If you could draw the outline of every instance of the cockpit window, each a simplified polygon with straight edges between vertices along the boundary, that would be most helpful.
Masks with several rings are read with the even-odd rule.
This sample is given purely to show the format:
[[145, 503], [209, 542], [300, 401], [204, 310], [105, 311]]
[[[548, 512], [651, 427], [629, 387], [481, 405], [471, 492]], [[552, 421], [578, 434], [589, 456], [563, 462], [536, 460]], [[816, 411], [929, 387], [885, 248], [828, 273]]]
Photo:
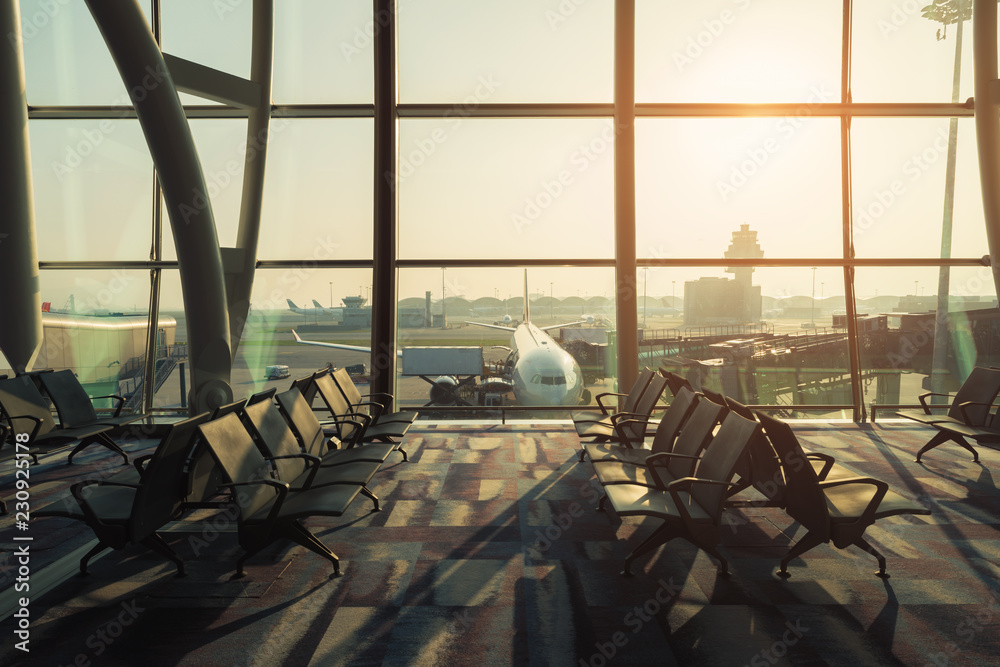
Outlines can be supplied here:
[[556, 376], [544, 376], [536, 374], [532, 379], [532, 384], [540, 384], [549, 386], [566, 385], [567, 383], [566, 377], [562, 375]]

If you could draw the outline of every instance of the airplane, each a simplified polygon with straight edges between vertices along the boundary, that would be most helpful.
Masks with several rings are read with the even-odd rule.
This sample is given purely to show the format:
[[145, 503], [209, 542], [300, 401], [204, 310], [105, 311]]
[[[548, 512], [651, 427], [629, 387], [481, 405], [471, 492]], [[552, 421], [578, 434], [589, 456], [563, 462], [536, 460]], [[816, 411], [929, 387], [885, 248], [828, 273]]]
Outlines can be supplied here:
[[324, 311], [325, 313], [339, 317], [343, 317], [343, 307], [336, 307], [328, 308], [321, 305], [315, 298], [312, 302], [315, 307]]
[[[529, 319], [527, 274], [525, 270], [525, 295], [522, 321], [516, 327], [473, 322], [467, 324], [508, 331], [512, 334], [507, 358], [503, 366], [504, 372], [502, 380], [510, 386], [518, 405], [539, 406], [578, 405], [584, 390], [584, 376], [575, 358], [567, 352], [546, 332], [553, 329], [585, 323], [580, 321], [542, 327], [535, 326]], [[300, 343], [370, 353], [371, 349], [367, 347], [304, 340], [293, 330], [294, 339]], [[459, 384], [455, 378], [441, 376], [434, 384], [432, 396], [440, 384], [444, 390], [452, 389]]]
[[322, 307], [314, 300], [315, 307], [311, 308], [307, 307], [299, 307], [290, 299], [285, 299], [288, 305], [288, 309], [298, 314], [315, 316], [332, 314], [332, 310]]

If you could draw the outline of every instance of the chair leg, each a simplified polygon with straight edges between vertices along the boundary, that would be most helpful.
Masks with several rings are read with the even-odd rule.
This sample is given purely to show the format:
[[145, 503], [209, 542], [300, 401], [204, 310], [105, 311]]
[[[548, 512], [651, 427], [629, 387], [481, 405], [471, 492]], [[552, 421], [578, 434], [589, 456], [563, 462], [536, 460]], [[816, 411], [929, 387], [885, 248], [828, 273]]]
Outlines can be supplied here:
[[6, 503], [3, 499], [0, 499], [0, 515], [4, 515], [8, 514], [8, 511]]
[[374, 505], [373, 512], [377, 512], [381, 510], [378, 497], [373, 494], [367, 486], [362, 486], [361, 493], [373, 501]]
[[918, 451], [916, 458], [916, 462], [921, 462], [921, 456], [928, 451], [936, 447], [949, 441], [953, 441], [973, 454], [973, 462], [979, 462], [978, 452], [961, 436], [956, 434], [951, 434], [945, 431], [939, 431], [931, 440]]
[[99, 543], [80, 559], [80, 576], [87, 576], [88, 574], [87, 567], [90, 560], [95, 556], [105, 550], [111, 548], [103, 543]]
[[606, 509], [606, 502], [608, 497], [606, 493], [601, 496], [598, 506], [596, 509], [596, 511], [604, 512]]
[[626, 557], [622, 574], [626, 576], [632, 576], [631, 564], [634, 559], [643, 554], [653, 550], [677, 536], [676, 527], [672, 524], [665, 522], [652, 533], [641, 543]]
[[790, 560], [799, 556], [811, 549], [827, 541], [814, 532], [809, 532], [793, 546], [789, 550], [781, 561], [778, 576], [787, 578], [791, 575], [787, 571], [787, 566]]
[[341, 575], [339, 562], [339, 558], [328, 547], [297, 521], [289, 521], [280, 527], [280, 533], [285, 537], [331, 561], [334, 567], [334, 576], [338, 577]]
[[183, 562], [176, 553], [162, 537], [158, 533], [154, 533], [143, 540], [140, 543], [170, 560], [175, 563], [177, 570], [177, 576], [180, 577], [186, 576], [185, 567]]
[[88, 446], [92, 444], [99, 444], [112, 451], [120, 455], [124, 458], [124, 465], [128, 464], [129, 460], [125, 451], [106, 434], [98, 434], [89, 438], [82, 439], [71, 452], [68, 457], [67, 463], [71, 465], [74, 456]]
[[879, 568], [875, 575], [884, 578], [889, 578], [890, 575], [886, 572], [886, 561], [883, 555], [862, 537], [858, 537], [854, 542], [854, 544], [875, 557], [878, 560]]
[[397, 446], [395, 449], [401, 453], [403, 458], [403, 462], [407, 462], [409, 461], [407, 452], [403, 449], [401, 445]]

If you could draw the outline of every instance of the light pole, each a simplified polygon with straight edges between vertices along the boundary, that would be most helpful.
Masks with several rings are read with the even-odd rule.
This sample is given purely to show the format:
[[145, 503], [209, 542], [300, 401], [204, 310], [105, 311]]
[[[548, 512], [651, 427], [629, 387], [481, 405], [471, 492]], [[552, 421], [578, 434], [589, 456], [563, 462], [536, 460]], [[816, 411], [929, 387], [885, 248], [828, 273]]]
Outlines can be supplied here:
[[329, 282], [330, 290], [330, 297], [331, 309], [334, 307], [332, 282], [333, 281]]
[[672, 283], [671, 306], [671, 307], [675, 312], [675, 317], [677, 309], [676, 306], [675, 289], [676, 283], [675, 279]]
[[550, 282], [550, 320], [553, 319], [553, 282]]
[[648, 267], [643, 267], [644, 275], [643, 305], [643, 329], [647, 328], [646, 327], [646, 318], [647, 308], [646, 299], [647, 293], [648, 271]]
[[812, 267], [812, 295], [811, 318], [811, 327], [815, 329], [815, 279], [816, 271], [817, 267]]

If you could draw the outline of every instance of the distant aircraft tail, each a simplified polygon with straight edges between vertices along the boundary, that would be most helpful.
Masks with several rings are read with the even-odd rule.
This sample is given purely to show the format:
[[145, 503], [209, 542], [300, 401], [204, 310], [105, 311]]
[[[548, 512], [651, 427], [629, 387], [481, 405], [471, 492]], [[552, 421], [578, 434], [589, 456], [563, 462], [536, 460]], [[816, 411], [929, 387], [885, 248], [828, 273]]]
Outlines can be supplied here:
[[286, 301], [289, 307], [289, 309], [296, 312], [300, 310], [292, 300], [288, 299], [286, 299]]
[[312, 302], [316, 308], [321, 309], [325, 309], [318, 301], [314, 299]]

